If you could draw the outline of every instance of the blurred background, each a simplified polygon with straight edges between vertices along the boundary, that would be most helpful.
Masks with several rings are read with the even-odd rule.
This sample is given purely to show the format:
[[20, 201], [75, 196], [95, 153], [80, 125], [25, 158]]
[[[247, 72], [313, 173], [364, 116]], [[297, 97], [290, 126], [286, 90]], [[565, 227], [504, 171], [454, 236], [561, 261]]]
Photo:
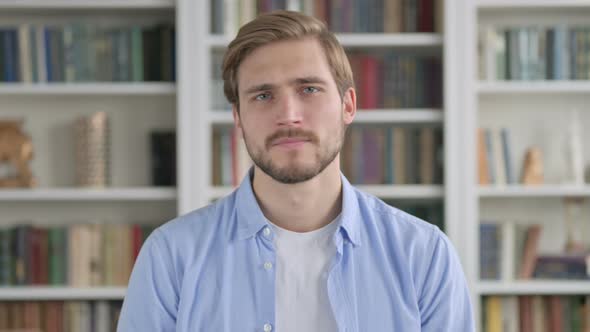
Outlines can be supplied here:
[[241, 26], [263, 12], [287, 8], [313, 15], [325, 22], [345, 47], [354, 73], [359, 112], [348, 131], [341, 155], [342, 171], [353, 184], [392, 205], [438, 226], [448, 235], [458, 251], [468, 280], [479, 331], [590, 331], [590, 153], [590, 138], [584, 127], [590, 123], [590, 2], [581, 0], [209, 0], [0, 0], [0, 331], [114, 331], [131, 269], [144, 240], [158, 225], [231, 193], [252, 165], [241, 138], [234, 134], [231, 109], [222, 92], [221, 61], [226, 48]]

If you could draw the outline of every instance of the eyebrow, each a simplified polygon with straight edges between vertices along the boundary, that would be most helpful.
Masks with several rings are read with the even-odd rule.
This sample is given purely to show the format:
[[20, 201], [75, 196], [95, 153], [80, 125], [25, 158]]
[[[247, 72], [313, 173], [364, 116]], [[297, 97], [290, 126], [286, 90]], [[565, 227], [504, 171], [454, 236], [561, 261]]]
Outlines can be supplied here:
[[[317, 76], [308, 76], [294, 79], [290, 81], [290, 85], [295, 85], [308, 84], [312, 83], [317, 84], [327, 85], [327, 82], [323, 79]], [[276, 88], [276, 84], [264, 83], [257, 85], [253, 86], [245, 90], [245, 94], [250, 94], [262, 91], [271, 90]]]

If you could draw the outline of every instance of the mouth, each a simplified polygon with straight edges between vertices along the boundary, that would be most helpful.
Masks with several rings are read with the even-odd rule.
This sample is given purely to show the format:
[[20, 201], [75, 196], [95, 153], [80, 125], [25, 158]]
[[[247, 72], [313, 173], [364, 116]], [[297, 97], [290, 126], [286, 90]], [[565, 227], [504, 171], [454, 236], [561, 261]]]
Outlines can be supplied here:
[[272, 146], [283, 147], [289, 148], [298, 147], [310, 141], [310, 139], [302, 137], [284, 137], [273, 141]]

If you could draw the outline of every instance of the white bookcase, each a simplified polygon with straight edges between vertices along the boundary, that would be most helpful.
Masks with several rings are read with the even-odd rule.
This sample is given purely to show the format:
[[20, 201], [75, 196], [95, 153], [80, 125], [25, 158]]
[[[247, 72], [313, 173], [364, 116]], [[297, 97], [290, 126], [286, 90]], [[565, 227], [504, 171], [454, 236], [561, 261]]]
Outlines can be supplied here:
[[[94, 216], [110, 220], [157, 220], [161, 222], [204, 205], [231, 192], [232, 188], [211, 186], [212, 126], [233, 124], [232, 115], [211, 109], [210, 67], [212, 50], [224, 48], [232, 37], [210, 34], [210, 1], [176, 0], [74, 0], [36, 0], [22, 1], [0, 0], [0, 25], [15, 25], [25, 22], [66, 22], [72, 19], [100, 17], [108, 22], [153, 22], [163, 18], [176, 21], [177, 69], [176, 83], [106, 84], [48, 84], [42, 85], [0, 84], [0, 116], [24, 116], [27, 120], [25, 129], [32, 135], [36, 153], [32, 167], [41, 184], [34, 190], [0, 190], [1, 223], [27, 219], [48, 223], [75, 221]], [[338, 38], [348, 48], [380, 47], [441, 54], [443, 67], [443, 110], [431, 109], [396, 109], [357, 113], [356, 123], [371, 124], [433, 124], [442, 126], [444, 138], [444, 186], [417, 185], [399, 186], [394, 185], [360, 186], [365, 190], [385, 199], [412, 200], [443, 200], [446, 232], [455, 245], [468, 274], [474, 299], [485, 292], [473, 273], [477, 262], [475, 236], [479, 193], [473, 182], [473, 163], [472, 129], [476, 127], [475, 116], [467, 111], [469, 100], [508, 89], [506, 85], [483, 85], [468, 76], [473, 56], [464, 51], [470, 45], [466, 19], [473, 9], [467, 0], [443, 2], [444, 34], [339, 34]], [[108, 110], [113, 128], [113, 187], [102, 191], [72, 188], [73, 159], [68, 155], [72, 142], [58, 132], [54, 138], [51, 130], [61, 129], [78, 115], [99, 110]], [[146, 131], [157, 126], [177, 129], [177, 188], [155, 188], [149, 186]], [[90, 289], [27, 287], [0, 288], [0, 300], [45, 299], [122, 299], [125, 288], [100, 288]]]
[[[462, 108], [465, 161], [464, 177], [467, 181], [461, 190], [465, 194], [463, 224], [467, 230], [463, 243], [466, 253], [463, 263], [470, 281], [477, 322], [481, 325], [482, 307], [482, 297], [490, 295], [590, 295], [590, 282], [567, 280], [530, 280], [490, 281], [480, 279], [479, 226], [481, 220], [502, 221], [515, 221], [520, 224], [539, 223], [543, 228], [539, 246], [539, 253], [557, 253], [563, 251], [566, 238], [564, 222], [565, 214], [563, 198], [586, 198], [580, 215], [586, 218], [590, 213], [587, 202], [590, 197], [590, 184], [575, 185], [566, 180], [565, 141], [570, 122], [570, 110], [578, 110], [582, 127], [590, 123], [590, 86], [588, 81], [573, 80], [551, 81], [501, 81], [480, 79], [478, 73], [478, 29], [490, 26], [508, 27], [515, 26], [589, 25], [590, 5], [587, 1], [521, 0], [512, 1], [488, 0], [464, 1], [465, 19], [458, 24], [464, 25], [465, 71], [459, 75], [465, 82], [464, 99]], [[537, 186], [511, 185], [478, 186], [478, 168], [477, 127], [507, 127], [512, 135], [511, 154], [516, 176], [520, 178], [526, 147], [534, 145], [542, 147], [545, 172], [545, 184]], [[584, 165], [588, 167], [590, 158], [589, 134], [582, 129]], [[580, 220], [576, 225], [580, 234], [589, 234], [590, 226]], [[586, 247], [590, 245], [585, 235], [580, 235]]]
[[[151, 186], [149, 131], [160, 129], [184, 129], [178, 124], [177, 97], [177, 83], [155, 82], [111, 83], [99, 82], [95, 83], [0, 83], [0, 118], [24, 118], [24, 130], [33, 140], [34, 156], [30, 166], [39, 185], [31, 189], [0, 188], [0, 222], [2, 227], [24, 222], [42, 225], [95, 222], [124, 223], [150, 223], [159, 224], [176, 216], [180, 210], [180, 195], [177, 188]], [[146, 25], [176, 21], [176, 5], [174, 1], [164, 0], [97, 1], [91, 0], [22, 1], [0, 0], [0, 26], [17, 26], [21, 24], [57, 24], [88, 21], [106, 25], [131, 24]], [[75, 168], [73, 123], [77, 117], [104, 110], [109, 116], [111, 140], [111, 186], [101, 189], [75, 187], [74, 179]], [[0, 301], [28, 300], [122, 300], [126, 291], [124, 287], [99, 287], [87, 288], [36, 286], [0, 287]]]

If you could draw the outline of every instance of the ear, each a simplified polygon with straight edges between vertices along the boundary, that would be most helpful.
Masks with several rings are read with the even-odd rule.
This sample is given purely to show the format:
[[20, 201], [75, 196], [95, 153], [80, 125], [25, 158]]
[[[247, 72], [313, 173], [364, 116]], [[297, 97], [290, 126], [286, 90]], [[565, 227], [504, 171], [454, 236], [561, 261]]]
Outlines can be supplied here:
[[353, 87], [347, 89], [343, 95], [342, 101], [343, 103], [342, 108], [343, 106], [343, 115], [344, 123], [347, 125], [351, 124], [356, 114], [356, 93]]
[[237, 104], [232, 104], [232, 111], [234, 122], [234, 128], [236, 132], [241, 134], [242, 128], [240, 116]]

